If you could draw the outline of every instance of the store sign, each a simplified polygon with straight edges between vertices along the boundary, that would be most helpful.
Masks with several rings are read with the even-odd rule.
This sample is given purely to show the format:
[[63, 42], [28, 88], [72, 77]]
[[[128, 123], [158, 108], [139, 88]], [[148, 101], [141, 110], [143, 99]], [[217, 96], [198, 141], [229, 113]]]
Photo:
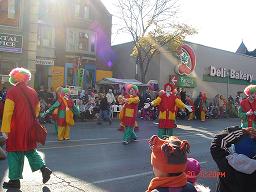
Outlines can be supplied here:
[[17, 35], [9, 34], [0, 33], [0, 51], [6, 52], [21, 53], [22, 53], [22, 47], [23, 37], [21, 35]]
[[195, 69], [196, 65], [196, 56], [192, 48], [186, 44], [183, 44], [179, 50], [178, 53], [178, 57], [180, 58], [179, 65], [175, 68], [175, 72], [180, 75], [185, 75], [187, 76], [191, 74]]
[[54, 60], [52, 59], [40, 59], [42, 58], [38, 59], [37, 57], [35, 64], [36, 62], [36, 65], [42, 65], [53, 66], [54, 64]]
[[78, 84], [79, 87], [83, 87], [83, 81], [84, 73], [84, 69], [81, 68], [79, 69], [78, 70], [77, 78]]
[[196, 82], [194, 78], [186, 76], [179, 76], [178, 81], [177, 83], [178, 87], [183, 87], [192, 88], [196, 87]]
[[218, 77], [225, 78], [229, 76], [230, 79], [244, 80], [245, 81], [252, 82], [253, 78], [253, 76], [252, 74], [244, 73], [241, 71], [237, 71], [233, 69], [227, 69], [222, 67], [218, 68], [214, 67], [215, 66], [210, 66], [210, 73], [209, 75], [213, 77]]
[[50, 69], [50, 73], [52, 77], [51, 78], [51, 87], [54, 88], [55, 91], [57, 87], [62, 86], [63, 86], [64, 82], [64, 67], [60, 66], [51, 66]]
[[173, 84], [174, 85], [176, 85], [178, 80], [178, 76], [176, 75], [170, 75], [169, 82]]

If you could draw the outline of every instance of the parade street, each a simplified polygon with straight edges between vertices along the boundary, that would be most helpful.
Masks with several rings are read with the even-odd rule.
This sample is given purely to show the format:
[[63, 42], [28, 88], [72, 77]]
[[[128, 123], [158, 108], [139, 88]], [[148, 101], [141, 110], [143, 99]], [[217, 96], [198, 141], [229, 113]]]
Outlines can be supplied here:
[[[42, 184], [41, 172], [32, 173], [26, 160], [24, 165], [23, 180], [21, 180], [21, 190], [17, 191], [28, 192], [77, 192], [82, 191], [97, 192], [101, 191], [118, 192], [142, 192], [146, 190], [149, 183], [153, 176], [152, 169], [150, 163], [150, 149], [147, 141], [152, 135], [157, 133], [157, 125], [150, 121], [139, 121], [140, 130], [137, 132], [138, 138], [138, 142], [134, 142], [128, 145], [123, 145], [122, 142], [123, 133], [116, 130], [119, 124], [119, 120], [114, 120], [111, 126], [106, 122], [98, 126], [95, 122], [77, 122], [71, 130], [71, 140], [62, 142], [58, 142], [53, 130], [53, 125], [47, 124], [48, 131], [49, 131], [46, 145], [38, 147], [38, 150], [44, 159], [48, 167], [52, 169], [53, 173], [49, 182], [45, 185]], [[218, 119], [214, 120], [205, 120], [207, 122], [179, 120], [177, 122], [179, 128], [175, 129], [174, 134], [178, 136], [182, 139], [188, 140], [191, 146], [191, 151], [189, 156], [197, 159], [201, 164], [201, 175], [198, 181], [202, 184], [211, 188], [211, 191], [215, 191], [216, 183], [217, 178], [207, 173], [216, 172], [216, 163], [213, 161], [209, 150], [212, 139], [215, 134], [226, 127], [239, 124], [239, 119]], [[0, 192], [5, 191], [2, 187], [3, 181], [8, 181], [7, 160], [0, 161], [0, 178], [1, 183]]]

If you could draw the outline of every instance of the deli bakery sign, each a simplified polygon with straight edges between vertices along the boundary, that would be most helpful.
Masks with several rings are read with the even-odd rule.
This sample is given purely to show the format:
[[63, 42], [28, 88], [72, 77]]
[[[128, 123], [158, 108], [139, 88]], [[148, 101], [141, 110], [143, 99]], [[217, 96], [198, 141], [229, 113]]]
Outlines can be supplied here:
[[210, 66], [210, 73], [209, 75], [213, 77], [218, 77], [225, 78], [229, 76], [230, 79], [234, 79], [247, 81], [251, 83], [253, 79], [253, 75], [251, 74], [245, 73], [241, 71], [237, 71], [233, 69], [229, 69], [221, 67], [219, 68], [213, 67], [215, 66]]
[[0, 51], [7, 52], [18, 53], [22, 53], [22, 51], [23, 37], [20, 35], [16, 35], [10, 34], [0, 33]]

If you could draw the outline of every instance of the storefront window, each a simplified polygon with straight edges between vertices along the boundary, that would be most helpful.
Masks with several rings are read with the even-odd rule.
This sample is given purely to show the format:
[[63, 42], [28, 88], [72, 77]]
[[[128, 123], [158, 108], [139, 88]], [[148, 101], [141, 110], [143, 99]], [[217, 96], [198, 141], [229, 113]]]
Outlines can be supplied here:
[[0, 0], [0, 25], [11, 26], [17, 27], [19, 25], [20, 13], [20, 0]]
[[55, 40], [54, 32], [54, 28], [50, 26], [48, 26], [40, 25], [38, 29], [38, 46], [45, 47], [47, 47], [54, 48], [55, 44], [54, 42]]
[[67, 71], [67, 85], [74, 85], [74, 79], [73, 68], [68, 68]]

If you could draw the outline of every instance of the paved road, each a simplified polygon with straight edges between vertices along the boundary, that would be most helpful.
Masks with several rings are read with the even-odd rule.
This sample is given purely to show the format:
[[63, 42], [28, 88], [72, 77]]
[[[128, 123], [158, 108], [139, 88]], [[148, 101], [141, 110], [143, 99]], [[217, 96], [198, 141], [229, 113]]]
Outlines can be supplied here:
[[[101, 126], [97, 125], [93, 122], [78, 122], [72, 130], [70, 141], [61, 142], [57, 142], [52, 125], [47, 125], [49, 131], [48, 140], [45, 146], [42, 146], [38, 149], [44, 158], [47, 164], [54, 172], [54, 173], [47, 185], [42, 185], [41, 180], [42, 180], [40, 172], [31, 173], [28, 162], [25, 162], [24, 171], [21, 190], [17, 191], [28, 192], [77, 192], [81, 191], [98, 192], [102, 191], [117, 192], [141, 192], [145, 191], [153, 175], [150, 163], [150, 150], [148, 146], [147, 139], [157, 132], [157, 126], [149, 121], [139, 121], [140, 129], [138, 133], [139, 141], [126, 146], [121, 143], [122, 133], [117, 131], [118, 125], [118, 121], [114, 121], [112, 125], [105, 124]], [[202, 171], [206, 172], [216, 170], [215, 164], [211, 158], [209, 151], [210, 143], [215, 133], [227, 126], [235, 125], [239, 123], [239, 119], [224, 119], [220, 120], [209, 120], [203, 123], [198, 121], [188, 122], [190, 121], [178, 121], [178, 125], [179, 129], [176, 129], [174, 133], [183, 139], [187, 139], [191, 145], [191, 152], [188, 156], [196, 158], [201, 162]], [[7, 165], [7, 161], [0, 161], [0, 180], [1, 182], [0, 191], [4, 191], [1, 187], [3, 181], [8, 179]], [[208, 186], [214, 191], [216, 183], [216, 178], [200, 178], [199, 182]]]

